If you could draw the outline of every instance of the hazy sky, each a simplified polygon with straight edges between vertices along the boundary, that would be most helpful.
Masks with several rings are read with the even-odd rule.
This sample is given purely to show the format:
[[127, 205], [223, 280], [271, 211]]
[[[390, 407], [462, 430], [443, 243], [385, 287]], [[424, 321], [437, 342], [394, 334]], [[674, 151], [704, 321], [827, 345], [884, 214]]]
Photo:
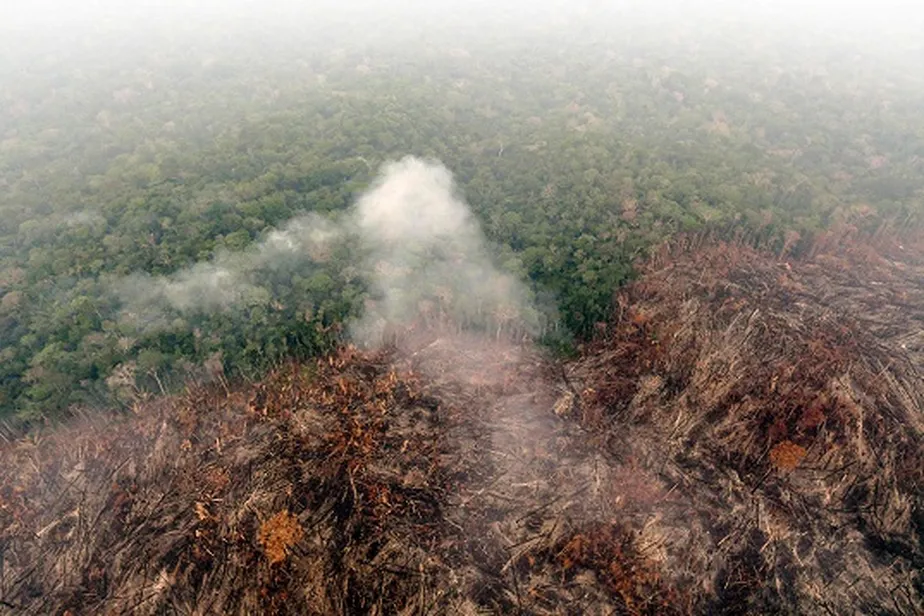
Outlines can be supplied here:
[[129, 49], [158, 48], [168, 38], [172, 45], [197, 46], [204, 41], [219, 41], [224, 49], [269, 49], [276, 45], [326, 47], [375, 46], [380, 43], [412, 46], [423, 40], [450, 45], [490, 45], [530, 37], [533, 43], [555, 46], [572, 41], [618, 42], [624, 37], [658, 46], [682, 30], [687, 41], [693, 36], [716, 47], [733, 36], [740, 42], [758, 34], [763, 42], [802, 51], [807, 48], [866, 53], [906, 73], [924, 59], [924, 0], [393, 0], [114, 0], [34, 0], [14, 3], [8, 0], [0, 18], [0, 51], [12, 65], [24, 63], [48, 50], [66, 56], [80, 46], [112, 54], [113, 59], [129, 56]]
[[617, 12], [623, 16], [635, 13], [657, 17], [660, 12], [667, 22], [671, 15], [707, 15], [716, 12], [760, 19], [773, 15], [788, 21], [801, 21], [818, 25], [846, 24], [869, 27], [885, 24], [905, 25], [911, 22], [920, 23], [924, 14], [924, 3], [918, 0], [553, 0], [398, 0], [389, 2], [384, 0], [34, 0], [27, 2], [5, 2], [2, 21], [7, 26], [38, 28], [53, 26], [98, 26], [102, 24], [138, 24], [138, 20], [193, 19], [259, 20], [298, 17], [313, 21], [333, 15], [362, 15], [385, 13], [411, 18], [415, 15], [433, 16], [444, 12], [448, 18], [460, 13], [485, 19], [501, 16], [529, 19], [531, 15], [558, 13], [587, 14]]

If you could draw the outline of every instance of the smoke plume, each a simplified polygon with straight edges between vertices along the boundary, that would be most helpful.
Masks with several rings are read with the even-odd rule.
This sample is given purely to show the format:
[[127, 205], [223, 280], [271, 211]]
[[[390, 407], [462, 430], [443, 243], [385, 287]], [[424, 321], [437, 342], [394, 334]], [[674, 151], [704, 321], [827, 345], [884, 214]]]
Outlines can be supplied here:
[[[280, 288], [291, 290], [285, 283], [288, 276], [305, 275], [328, 268], [350, 266], [364, 279], [369, 293], [361, 316], [348, 328], [355, 342], [374, 347], [391, 333], [415, 325], [472, 328], [493, 332], [536, 333], [538, 318], [524, 286], [510, 275], [499, 270], [492, 261], [480, 227], [456, 189], [451, 173], [441, 164], [409, 157], [385, 165], [367, 192], [344, 215], [332, 220], [311, 214], [296, 217], [245, 251], [221, 253], [210, 261], [196, 264], [167, 276], [135, 275], [119, 281], [116, 288], [123, 305], [122, 321], [148, 333], [168, 326], [176, 316], [205, 315], [280, 302]], [[356, 261], [348, 264], [331, 264], [335, 253]]]
[[354, 340], [375, 345], [389, 326], [406, 327], [418, 319], [432, 326], [437, 323], [468, 327], [502, 329], [513, 325], [534, 334], [535, 316], [529, 305], [525, 288], [513, 277], [499, 270], [491, 260], [481, 231], [469, 208], [457, 194], [450, 172], [441, 165], [406, 157], [399, 162], [386, 165], [376, 183], [357, 203], [352, 217], [367, 252], [366, 261], [373, 301], [368, 302], [364, 316], [352, 326]]

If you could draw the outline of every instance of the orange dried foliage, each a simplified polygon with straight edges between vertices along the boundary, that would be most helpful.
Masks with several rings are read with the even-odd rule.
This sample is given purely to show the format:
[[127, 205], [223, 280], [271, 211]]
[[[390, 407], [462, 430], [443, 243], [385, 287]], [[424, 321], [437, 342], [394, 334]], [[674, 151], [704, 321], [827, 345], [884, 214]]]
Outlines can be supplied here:
[[777, 469], [785, 471], [790, 471], [796, 468], [805, 456], [807, 452], [805, 448], [792, 442], [787, 440], [779, 443], [770, 450], [770, 458], [772, 463]]
[[621, 598], [628, 613], [635, 615], [676, 613], [684, 598], [666, 586], [656, 566], [637, 549], [633, 533], [614, 524], [602, 524], [589, 528], [583, 533], [577, 533], [566, 542], [557, 555], [557, 560], [566, 572], [579, 568], [586, 568], [596, 572], [614, 594]]
[[260, 527], [258, 539], [270, 564], [277, 564], [285, 561], [289, 549], [304, 537], [304, 530], [296, 517], [287, 511], [281, 511], [265, 522]]

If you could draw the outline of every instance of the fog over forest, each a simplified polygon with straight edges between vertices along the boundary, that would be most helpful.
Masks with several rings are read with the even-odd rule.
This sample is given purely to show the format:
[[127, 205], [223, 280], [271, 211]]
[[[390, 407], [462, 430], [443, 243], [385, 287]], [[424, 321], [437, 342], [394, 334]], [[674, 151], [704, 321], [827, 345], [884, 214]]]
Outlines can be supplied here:
[[[574, 348], [609, 316], [612, 293], [633, 277], [633, 263], [659, 242], [680, 232], [736, 226], [789, 250], [821, 230], [848, 223], [862, 229], [916, 224], [920, 219], [924, 82], [923, 9], [915, 3], [760, 2], [446, 1], [363, 2], [118, 2], [34, 2], [7, 8], [0, 38], [0, 237], [0, 339], [4, 361], [0, 407], [6, 416], [54, 416], [75, 405], [106, 406], [127, 401], [115, 383], [128, 373], [135, 392], [181, 383], [209, 358], [221, 358], [226, 371], [253, 375], [292, 353], [312, 355], [336, 344], [375, 296], [375, 265], [351, 242], [300, 265], [249, 269], [251, 293], [236, 287], [214, 311], [188, 310], [197, 302], [168, 302], [156, 283], [129, 299], [124, 290], [141, 280], [176, 284], [190, 272], [219, 271], [227, 263], [251, 263], [273, 235], [315, 219], [320, 229], [338, 225], [386, 166], [411, 155], [447, 168], [485, 237], [485, 259], [529, 288], [521, 304], [538, 307], [539, 337], [560, 350]], [[403, 300], [434, 306], [435, 290]], [[124, 317], [146, 313], [145, 325]]]

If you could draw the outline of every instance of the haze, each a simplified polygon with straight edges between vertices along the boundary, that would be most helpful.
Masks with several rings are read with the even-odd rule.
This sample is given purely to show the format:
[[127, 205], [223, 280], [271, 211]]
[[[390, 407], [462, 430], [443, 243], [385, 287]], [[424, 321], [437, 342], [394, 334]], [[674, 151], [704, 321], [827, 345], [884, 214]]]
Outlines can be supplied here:
[[538, 2], [523, 0], [462, 0], [379, 2], [364, 0], [297, 2], [293, 0], [198, 0], [193, 2], [141, 0], [128, 3], [108, 0], [75, 3], [65, 0], [44, 0], [37, 2], [11, 4], [5, 8], [1, 28], [36, 38], [60, 36], [63, 32], [88, 34], [117, 31], [140, 38], [163, 27], [183, 29], [202, 26], [243, 28], [270, 27], [280, 30], [311, 32], [318, 28], [343, 28], [338, 33], [344, 37], [380, 35], [389, 30], [418, 34], [427, 29], [454, 29], [503, 27], [507, 37], [538, 27], [560, 27], [577, 24], [621, 28], [653, 24], [668, 30], [677, 27], [695, 25], [708, 34], [717, 21], [734, 22], [744, 27], [809, 29], [820, 35], [870, 34], [870, 42], [880, 36], [880, 43], [893, 44], [898, 33], [915, 43], [924, 22], [924, 6], [911, 0], [889, 0], [880, 2], [823, 0], [759, 0], [751, 3], [732, 0], [659, 0], [651, 3], [637, 0], [542, 0]]

